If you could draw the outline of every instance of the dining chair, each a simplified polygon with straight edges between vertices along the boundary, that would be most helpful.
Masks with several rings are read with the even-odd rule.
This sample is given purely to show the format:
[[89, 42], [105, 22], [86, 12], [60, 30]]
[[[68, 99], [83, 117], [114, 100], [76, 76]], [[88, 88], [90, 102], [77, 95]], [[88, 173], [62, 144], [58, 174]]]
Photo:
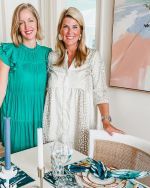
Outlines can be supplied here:
[[3, 148], [1, 141], [0, 144], [0, 157], [3, 157], [4, 155], [4, 146]]
[[[102, 130], [90, 130], [89, 133], [89, 156], [94, 159], [97, 160], [101, 160], [105, 165], [109, 167], [113, 167], [119, 169], [130, 169], [135, 170], [150, 171], [150, 142], [146, 141], [146, 140], [133, 136], [125, 134], [114, 133], [111, 137], [106, 131]], [[150, 177], [148, 177], [140, 179], [140, 183], [141, 182], [149, 186], [150, 186]]]

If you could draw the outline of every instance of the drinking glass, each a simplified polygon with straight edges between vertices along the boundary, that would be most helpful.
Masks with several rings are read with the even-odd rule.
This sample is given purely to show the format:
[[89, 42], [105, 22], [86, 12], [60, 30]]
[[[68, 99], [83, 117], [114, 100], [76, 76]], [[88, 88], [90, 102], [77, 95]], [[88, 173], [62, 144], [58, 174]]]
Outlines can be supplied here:
[[68, 158], [66, 162], [66, 163], [70, 161], [72, 157], [73, 152], [72, 145], [73, 147], [73, 143], [70, 138], [66, 133], [63, 133], [61, 139], [61, 141], [66, 149], [68, 153]]
[[66, 183], [64, 177], [64, 164], [67, 162], [68, 158], [68, 147], [62, 143], [58, 142], [54, 142], [53, 148], [51, 156], [52, 170], [53, 176], [56, 181], [57, 188], [58, 187], [63, 187], [65, 184]]
[[61, 187], [70, 188], [80, 188], [80, 187], [74, 179], [74, 176], [69, 173], [66, 172], [68, 171], [64, 172], [64, 167], [69, 160], [71, 159], [73, 152], [72, 145], [68, 142], [61, 142], [55, 141], [51, 147], [51, 155], [52, 173], [55, 180], [55, 186], [58, 188], [63, 188]]

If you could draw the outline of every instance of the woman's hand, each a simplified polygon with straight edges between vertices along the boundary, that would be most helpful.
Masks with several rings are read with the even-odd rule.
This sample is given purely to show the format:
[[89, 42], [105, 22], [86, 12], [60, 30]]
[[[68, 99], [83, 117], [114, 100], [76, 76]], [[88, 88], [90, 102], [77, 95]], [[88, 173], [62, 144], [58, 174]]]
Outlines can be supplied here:
[[108, 132], [108, 134], [113, 135], [113, 133], [117, 133], [126, 134], [121, 130], [120, 130], [113, 126], [111, 122], [107, 120], [104, 120], [102, 121], [104, 130]]

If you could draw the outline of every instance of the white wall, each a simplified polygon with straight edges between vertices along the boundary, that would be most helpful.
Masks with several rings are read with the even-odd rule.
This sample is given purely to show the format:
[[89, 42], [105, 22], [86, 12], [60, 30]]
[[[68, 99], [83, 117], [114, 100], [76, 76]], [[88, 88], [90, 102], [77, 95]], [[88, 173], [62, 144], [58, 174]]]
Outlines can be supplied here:
[[[110, 93], [110, 109], [114, 124], [119, 128], [130, 134], [143, 138], [150, 140], [150, 93], [146, 92], [117, 88], [109, 87]], [[104, 59], [106, 63], [107, 79], [109, 84], [110, 60], [111, 62], [111, 49], [112, 33], [113, 11], [113, 0], [102, 0], [102, 5], [101, 3], [102, 11], [102, 21], [101, 27], [102, 31], [101, 40], [101, 49], [103, 56]]]

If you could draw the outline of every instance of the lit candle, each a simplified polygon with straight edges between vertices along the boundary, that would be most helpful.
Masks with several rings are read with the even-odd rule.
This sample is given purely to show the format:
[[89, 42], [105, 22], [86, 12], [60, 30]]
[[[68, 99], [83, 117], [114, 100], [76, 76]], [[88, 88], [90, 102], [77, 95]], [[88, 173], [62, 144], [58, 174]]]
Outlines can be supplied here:
[[8, 117], [4, 117], [4, 139], [5, 153], [5, 168], [6, 170], [10, 170], [11, 168], [11, 153], [10, 138], [10, 118]]
[[44, 165], [43, 154], [43, 137], [42, 128], [38, 128], [37, 130], [38, 144], [38, 167], [39, 169], [43, 169]]

